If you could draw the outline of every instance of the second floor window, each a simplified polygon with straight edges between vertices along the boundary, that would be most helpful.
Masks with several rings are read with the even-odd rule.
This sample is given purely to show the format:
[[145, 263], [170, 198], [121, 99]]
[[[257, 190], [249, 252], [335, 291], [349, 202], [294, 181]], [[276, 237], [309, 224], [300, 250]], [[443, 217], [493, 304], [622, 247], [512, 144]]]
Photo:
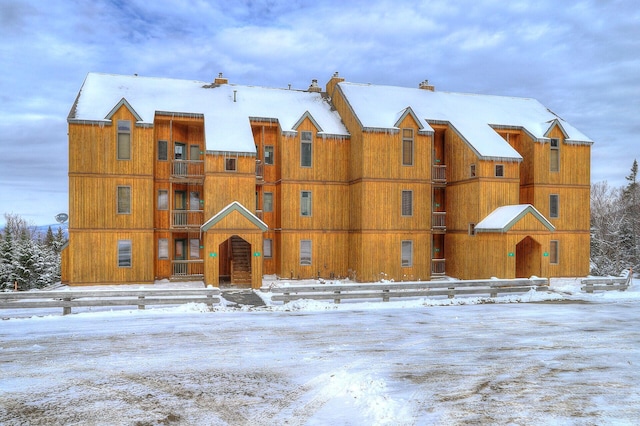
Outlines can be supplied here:
[[264, 239], [263, 242], [263, 254], [264, 258], [272, 258], [272, 252], [273, 240], [271, 239]]
[[402, 129], [402, 166], [412, 166], [413, 164], [414, 135], [414, 129]]
[[167, 161], [168, 159], [168, 142], [165, 140], [159, 140], [158, 143], [158, 150], [157, 159], [160, 161]]
[[549, 217], [552, 218], [558, 218], [559, 216], [559, 195], [557, 194], [551, 194], [549, 200]]
[[412, 216], [413, 212], [413, 191], [409, 190], [402, 190], [401, 212], [402, 216]]
[[312, 204], [311, 191], [301, 191], [300, 212], [301, 216], [311, 216], [312, 209]]
[[553, 138], [550, 141], [550, 171], [555, 172], [559, 171], [560, 159], [560, 154], [559, 150], [560, 146], [560, 142], [559, 139]]
[[117, 120], [117, 160], [131, 160], [131, 120]]
[[265, 192], [264, 194], [263, 192], [263, 212], [272, 212], [273, 210], [273, 193], [269, 192]]
[[117, 186], [117, 214], [131, 214], [131, 187], [127, 186]]
[[301, 143], [300, 147], [301, 157], [301, 167], [312, 167], [312, 132], [306, 131], [301, 131]]
[[274, 163], [274, 147], [271, 145], [266, 145], [264, 148], [264, 164], [271, 165], [275, 164]]

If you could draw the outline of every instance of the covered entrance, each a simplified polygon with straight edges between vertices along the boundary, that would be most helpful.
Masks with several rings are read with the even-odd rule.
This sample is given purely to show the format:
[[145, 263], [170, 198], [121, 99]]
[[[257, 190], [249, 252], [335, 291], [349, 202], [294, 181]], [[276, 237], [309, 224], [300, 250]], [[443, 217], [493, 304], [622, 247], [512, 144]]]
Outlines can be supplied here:
[[532, 276], [541, 276], [542, 247], [538, 242], [528, 235], [520, 241], [516, 246], [516, 278], [528, 278]]

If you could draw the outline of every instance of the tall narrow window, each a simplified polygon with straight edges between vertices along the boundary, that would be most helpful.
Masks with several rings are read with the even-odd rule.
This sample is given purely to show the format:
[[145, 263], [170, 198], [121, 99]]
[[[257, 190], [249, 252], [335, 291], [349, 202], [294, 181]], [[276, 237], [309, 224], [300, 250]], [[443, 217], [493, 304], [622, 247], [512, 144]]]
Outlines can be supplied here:
[[312, 132], [306, 131], [301, 131], [301, 144], [300, 148], [301, 156], [301, 167], [312, 167]]
[[157, 207], [158, 210], [168, 210], [168, 191], [166, 190], [158, 190], [158, 194]]
[[131, 214], [131, 187], [127, 186], [117, 186], [117, 214]]
[[265, 192], [264, 194], [263, 192], [263, 212], [267, 213], [268, 212], [272, 212], [273, 210], [273, 193], [269, 192]]
[[559, 171], [560, 161], [560, 154], [559, 150], [560, 146], [560, 142], [559, 139], [553, 138], [550, 141], [550, 171], [555, 172]]
[[403, 240], [401, 243], [401, 267], [412, 267], [413, 249], [413, 240]]
[[118, 267], [132, 267], [132, 244], [131, 240], [118, 240]]
[[131, 160], [131, 120], [117, 120], [117, 160]]
[[201, 210], [200, 205], [200, 199], [199, 192], [195, 191], [191, 191], [190, 193], [189, 204], [189, 210], [193, 211], [197, 211]]
[[402, 162], [403, 166], [413, 166], [414, 135], [414, 129], [402, 129]]
[[165, 140], [159, 140], [158, 143], [158, 148], [157, 159], [160, 161], [167, 161], [168, 159], [168, 142]]
[[196, 238], [194, 239], [190, 239], [189, 242], [189, 253], [190, 259], [199, 259], [200, 257], [200, 240]]
[[312, 264], [311, 260], [312, 250], [311, 244], [311, 240], [301, 240], [300, 243], [300, 265], [303, 265], [308, 266]]
[[312, 206], [311, 191], [301, 191], [300, 211], [301, 216], [311, 216], [312, 212]]
[[504, 165], [497, 164], [499, 165], [495, 165], [495, 176], [498, 177], [504, 177]]
[[552, 218], [558, 218], [559, 216], [559, 195], [557, 194], [551, 194], [549, 198], [549, 217]]
[[158, 259], [164, 260], [169, 259], [169, 244], [168, 239], [164, 238], [162, 238], [158, 240]]
[[551, 264], [558, 264], [559, 262], [559, 241], [557, 240], [551, 240], [550, 243], [550, 247], [549, 260]]
[[266, 145], [264, 148], [264, 164], [271, 165], [275, 164], [274, 163], [274, 147], [271, 145]]
[[273, 240], [271, 239], [264, 239], [263, 242], [263, 254], [264, 258], [272, 258], [272, 248]]
[[412, 216], [413, 214], [413, 191], [409, 190], [403, 190], [402, 193], [402, 207], [401, 205], [402, 216]]
[[199, 145], [190, 145], [190, 156], [189, 160], [194, 161], [200, 160], [200, 149]]
[[476, 164], [471, 164], [470, 167], [470, 177], [472, 178], [476, 177]]

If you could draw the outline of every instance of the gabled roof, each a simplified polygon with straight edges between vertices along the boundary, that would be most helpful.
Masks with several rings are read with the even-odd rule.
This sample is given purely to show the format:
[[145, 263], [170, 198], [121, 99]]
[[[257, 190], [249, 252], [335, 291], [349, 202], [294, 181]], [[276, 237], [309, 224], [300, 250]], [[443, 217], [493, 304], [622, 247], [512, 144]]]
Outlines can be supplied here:
[[264, 232], [268, 229], [268, 226], [261, 220], [240, 203], [237, 200], [224, 207], [220, 212], [213, 216], [201, 226], [201, 232], [206, 232], [230, 214], [236, 211], [238, 212], [257, 227]]
[[122, 98], [112, 109], [106, 116], [105, 119], [110, 120], [111, 120], [113, 116], [120, 108], [123, 105], [128, 109], [138, 122], [142, 122], [142, 119], [132, 106], [129, 103], [125, 98]]
[[108, 121], [113, 109], [125, 102], [129, 109], [136, 112], [138, 124], [153, 124], [156, 112], [196, 115], [204, 116], [206, 150], [211, 151], [256, 153], [249, 118], [256, 117], [278, 122], [283, 132], [294, 132], [298, 121], [307, 114], [313, 119], [322, 134], [348, 138], [349, 134], [337, 113], [326, 98], [320, 93], [297, 90], [280, 89], [226, 84], [218, 85], [200, 81], [89, 73], [82, 86], [68, 118], [68, 122]]
[[555, 231], [555, 227], [534, 207], [529, 204], [523, 204], [519, 205], [509, 205], [500, 207], [496, 209], [475, 226], [475, 232], [486, 232], [503, 233], [507, 232], [520, 220], [530, 213], [551, 232]]
[[521, 128], [538, 141], [548, 141], [547, 132], [551, 121], [557, 120], [567, 135], [568, 143], [593, 143], [590, 139], [534, 99], [432, 91], [420, 89], [340, 82], [337, 86], [344, 96], [355, 115], [363, 130], [372, 129], [395, 129], [398, 125], [398, 111], [406, 109], [408, 105], [421, 122], [449, 123], [482, 160], [521, 161], [523, 157], [493, 129], [502, 127], [513, 128]]
[[318, 132], [322, 133], [323, 131], [322, 127], [319, 124], [313, 117], [309, 111], [305, 111], [305, 112], [292, 127], [292, 129], [297, 130], [304, 120], [308, 118], [316, 128]]

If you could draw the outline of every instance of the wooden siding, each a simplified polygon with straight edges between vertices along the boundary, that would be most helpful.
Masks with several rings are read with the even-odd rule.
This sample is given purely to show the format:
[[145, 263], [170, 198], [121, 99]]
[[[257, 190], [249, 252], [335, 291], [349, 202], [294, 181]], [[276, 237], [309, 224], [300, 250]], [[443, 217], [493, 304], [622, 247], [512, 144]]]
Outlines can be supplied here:
[[[310, 231], [298, 232], [283, 232], [279, 233], [280, 238], [279, 243], [280, 252], [279, 257], [279, 275], [285, 278], [303, 279], [320, 277], [325, 278], [348, 276], [349, 233], [345, 231], [339, 232]], [[300, 244], [300, 240], [311, 240], [311, 265], [300, 265]]]
[[232, 202], [237, 201], [252, 212], [256, 211], [256, 194], [255, 156], [237, 156], [237, 170], [232, 172], [224, 172], [224, 165], [225, 156], [222, 154], [212, 154], [206, 156], [205, 165], [206, 174], [204, 184], [204, 213], [205, 221], [217, 213]]

